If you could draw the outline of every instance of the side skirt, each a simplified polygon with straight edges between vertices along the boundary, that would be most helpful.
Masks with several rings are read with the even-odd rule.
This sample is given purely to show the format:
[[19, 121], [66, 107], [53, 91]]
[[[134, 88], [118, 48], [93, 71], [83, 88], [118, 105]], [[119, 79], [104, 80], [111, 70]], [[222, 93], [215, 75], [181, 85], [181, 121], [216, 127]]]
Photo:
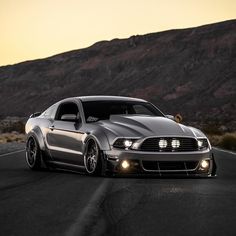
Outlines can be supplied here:
[[48, 161], [47, 164], [51, 167], [56, 169], [70, 171], [74, 172], [85, 173], [86, 171], [85, 167], [83, 166], [76, 165], [62, 162], [52, 161]]

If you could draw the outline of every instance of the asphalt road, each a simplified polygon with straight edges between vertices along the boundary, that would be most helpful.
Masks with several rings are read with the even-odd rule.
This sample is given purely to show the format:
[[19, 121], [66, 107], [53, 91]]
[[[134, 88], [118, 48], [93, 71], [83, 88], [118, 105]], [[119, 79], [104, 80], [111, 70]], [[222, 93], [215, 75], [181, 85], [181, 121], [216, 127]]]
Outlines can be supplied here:
[[24, 157], [24, 152], [18, 152], [4, 156], [0, 155], [0, 235], [8, 236], [13, 235], [60, 235], [72, 236], [91, 235], [167, 235], [236, 235], [236, 154], [214, 150], [218, 167], [218, 177], [206, 179], [182, 178], [99, 178], [73, 173], [58, 171], [32, 171], [27, 168]]

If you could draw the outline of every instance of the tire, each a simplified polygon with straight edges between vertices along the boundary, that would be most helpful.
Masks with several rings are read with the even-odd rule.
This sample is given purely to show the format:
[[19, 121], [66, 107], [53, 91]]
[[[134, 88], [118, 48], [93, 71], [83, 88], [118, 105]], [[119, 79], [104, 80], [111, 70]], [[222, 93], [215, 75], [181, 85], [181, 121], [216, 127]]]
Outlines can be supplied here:
[[34, 170], [38, 170], [41, 169], [41, 151], [38, 143], [36, 139], [32, 136], [31, 136], [27, 139], [26, 146], [26, 161], [30, 169]]
[[88, 175], [102, 175], [103, 169], [102, 154], [100, 149], [97, 143], [94, 139], [91, 139], [87, 141], [87, 142], [84, 155], [84, 164], [86, 171]]

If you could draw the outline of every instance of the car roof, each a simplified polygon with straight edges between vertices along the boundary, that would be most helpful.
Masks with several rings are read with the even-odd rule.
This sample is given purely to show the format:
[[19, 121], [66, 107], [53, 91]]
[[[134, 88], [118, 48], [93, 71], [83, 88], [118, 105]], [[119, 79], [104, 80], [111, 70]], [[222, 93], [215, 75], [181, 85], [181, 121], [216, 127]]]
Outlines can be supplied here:
[[85, 96], [75, 97], [75, 98], [80, 100], [84, 102], [91, 101], [131, 101], [144, 102], [148, 102], [142, 99], [134, 98], [130, 97], [116, 96], [103, 96], [99, 95], [97, 96]]

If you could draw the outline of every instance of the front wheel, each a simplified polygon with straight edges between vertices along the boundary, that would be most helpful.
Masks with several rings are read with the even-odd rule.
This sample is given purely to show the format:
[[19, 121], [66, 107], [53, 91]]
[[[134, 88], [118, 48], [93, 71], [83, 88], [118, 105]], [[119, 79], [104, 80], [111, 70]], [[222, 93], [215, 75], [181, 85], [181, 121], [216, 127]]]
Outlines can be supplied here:
[[37, 140], [32, 136], [30, 137], [29, 137], [26, 143], [26, 161], [31, 170], [37, 170], [41, 168], [41, 151], [38, 144]]
[[90, 139], [87, 143], [86, 145], [84, 157], [84, 163], [86, 170], [89, 175], [100, 175], [102, 171], [102, 158], [100, 149], [96, 141], [92, 139]]

